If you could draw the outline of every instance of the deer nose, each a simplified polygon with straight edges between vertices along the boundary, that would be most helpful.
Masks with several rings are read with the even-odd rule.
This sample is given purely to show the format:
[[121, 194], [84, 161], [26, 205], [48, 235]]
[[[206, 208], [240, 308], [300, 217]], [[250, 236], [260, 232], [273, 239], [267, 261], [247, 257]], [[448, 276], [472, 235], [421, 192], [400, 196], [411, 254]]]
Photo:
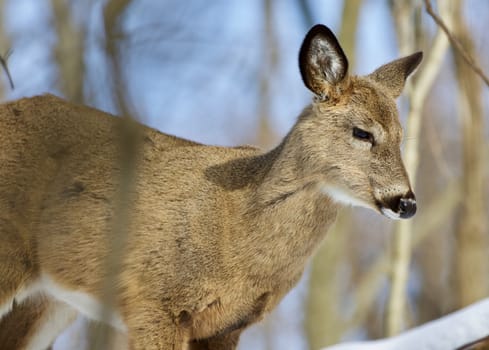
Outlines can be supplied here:
[[415, 194], [409, 193], [408, 195], [399, 199], [399, 203], [398, 208], [400, 217], [404, 219], [412, 217], [416, 212], [417, 207], [416, 206], [416, 201], [414, 195]]

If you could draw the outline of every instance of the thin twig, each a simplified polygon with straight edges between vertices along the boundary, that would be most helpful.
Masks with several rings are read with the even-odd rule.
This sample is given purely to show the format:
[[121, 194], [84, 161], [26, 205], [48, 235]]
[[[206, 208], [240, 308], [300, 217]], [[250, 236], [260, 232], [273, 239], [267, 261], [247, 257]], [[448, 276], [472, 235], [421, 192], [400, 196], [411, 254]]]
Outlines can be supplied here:
[[0, 57], [0, 64], [5, 72], [7, 76], [11, 89], [14, 89], [14, 83], [9, 70], [8, 67], [7, 63], [8, 59], [12, 53], [12, 50], [9, 49], [3, 56], [1, 54]]
[[444, 32], [452, 45], [458, 52], [465, 61], [472, 69], [476, 74], [480, 76], [487, 86], [489, 87], [489, 79], [482, 70], [475, 60], [471, 55], [467, 53], [463, 46], [460, 42], [450, 31], [442, 19], [433, 10], [430, 0], [424, 0], [427, 13], [430, 15], [437, 24]]

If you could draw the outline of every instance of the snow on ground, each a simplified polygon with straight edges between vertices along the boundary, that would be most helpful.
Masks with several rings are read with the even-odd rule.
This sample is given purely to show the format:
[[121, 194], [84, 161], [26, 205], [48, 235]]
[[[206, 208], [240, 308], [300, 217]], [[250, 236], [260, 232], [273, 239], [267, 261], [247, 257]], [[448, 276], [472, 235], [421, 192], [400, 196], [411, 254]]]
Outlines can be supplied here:
[[325, 348], [322, 350], [410, 350], [414, 349], [419, 350], [451, 350], [478, 339], [489, 335], [489, 297], [470, 306], [441, 318], [412, 329], [392, 338], [375, 341], [371, 341], [340, 344]]

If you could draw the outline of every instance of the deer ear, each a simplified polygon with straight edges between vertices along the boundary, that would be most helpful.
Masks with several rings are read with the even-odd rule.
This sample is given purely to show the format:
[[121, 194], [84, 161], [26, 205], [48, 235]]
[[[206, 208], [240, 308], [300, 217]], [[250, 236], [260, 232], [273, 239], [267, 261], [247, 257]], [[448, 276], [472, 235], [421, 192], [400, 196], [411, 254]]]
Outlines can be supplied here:
[[302, 78], [307, 88], [320, 97], [327, 97], [332, 87], [343, 81], [347, 74], [348, 66], [348, 62], [346, 57], [333, 32], [327, 27], [323, 25], [314, 25], [307, 34], [302, 44], [299, 55], [299, 65]]
[[418, 52], [409, 56], [401, 58], [386, 64], [380, 67], [368, 76], [375, 81], [387, 88], [393, 97], [396, 98], [400, 95], [405, 84], [407, 77], [414, 71], [421, 61], [423, 56], [423, 52]]

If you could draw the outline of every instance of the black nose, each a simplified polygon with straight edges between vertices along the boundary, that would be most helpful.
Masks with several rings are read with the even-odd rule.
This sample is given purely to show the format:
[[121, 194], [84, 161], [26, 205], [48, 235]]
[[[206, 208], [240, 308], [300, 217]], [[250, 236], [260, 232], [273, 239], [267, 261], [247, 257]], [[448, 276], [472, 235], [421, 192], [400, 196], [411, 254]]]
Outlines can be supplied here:
[[409, 195], [405, 197], [401, 197], [399, 201], [399, 207], [398, 205], [399, 213], [400, 217], [404, 219], [412, 217], [416, 212], [416, 201], [414, 195]]

